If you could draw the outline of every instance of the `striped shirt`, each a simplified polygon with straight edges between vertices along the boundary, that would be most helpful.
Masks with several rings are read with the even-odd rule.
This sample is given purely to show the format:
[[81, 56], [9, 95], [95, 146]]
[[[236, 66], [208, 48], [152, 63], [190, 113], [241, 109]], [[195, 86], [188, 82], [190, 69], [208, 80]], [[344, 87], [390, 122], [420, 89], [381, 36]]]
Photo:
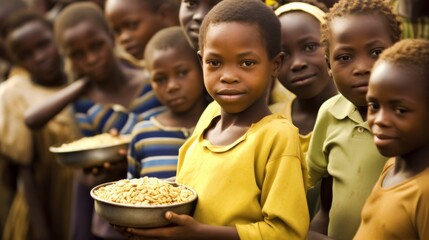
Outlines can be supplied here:
[[92, 100], [85, 98], [80, 99], [74, 102], [73, 105], [75, 112], [75, 117], [79, 127], [85, 136], [91, 136], [102, 133], [108, 132], [112, 129], [117, 129], [120, 134], [129, 134], [137, 122], [148, 119], [152, 116], [159, 114], [164, 108], [156, 97], [149, 83], [143, 89], [140, 95], [135, 99], [133, 101], [128, 109], [118, 104], [104, 104], [93, 102]]
[[193, 129], [165, 126], [155, 119], [155, 117], [152, 117], [148, 120], [139, 122], [132, 131], [132, 139], [129, 147], [128, 156], [128, 169], [127, 178], [137, 178], [145, 176], [161, 178], [168, 178], [176, 175], [177, 162], [179, 149], [186, 140], [191, 134]]

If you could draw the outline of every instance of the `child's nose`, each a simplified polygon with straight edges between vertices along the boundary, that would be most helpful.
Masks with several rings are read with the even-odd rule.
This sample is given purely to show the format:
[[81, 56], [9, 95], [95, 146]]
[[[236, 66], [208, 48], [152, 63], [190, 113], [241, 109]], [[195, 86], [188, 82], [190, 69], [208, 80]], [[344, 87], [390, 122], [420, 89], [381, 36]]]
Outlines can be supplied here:
[[97, 54], [93, 53], [89, 52], [91, 53], [87, 53], [85, 56], [85, 62], [89, 64], [92, 64], [98, 61], [98, 59]]
[[173, 80], [169, 80], [167, 84], [167, 91], [169, 92], [173, 92], [178, 90], [179, 88], [180, 90], [180, 85], [176, 80], [172, 79]]
[[292, 59], [291, 69], [293, 72], [297, 72], [302, 70], [306, 68], [307, 66], [307, 64], [303, 57], [304, 56], [298, 55], [300, 54], [295, 54], [293, 58]]
[[355, 75], [368, 75], [370, 74], [373, 63], [374, 62], [364, 61], [357, 61], [354, 68], [353, 73]]

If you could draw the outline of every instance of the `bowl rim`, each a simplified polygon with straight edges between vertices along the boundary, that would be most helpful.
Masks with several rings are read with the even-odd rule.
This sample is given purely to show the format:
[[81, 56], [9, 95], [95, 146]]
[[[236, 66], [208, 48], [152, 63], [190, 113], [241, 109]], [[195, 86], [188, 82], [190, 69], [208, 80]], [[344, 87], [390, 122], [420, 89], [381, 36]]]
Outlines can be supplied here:
[[59, 143], [53, 145], [49, 147], [49, 151], [53, 153], [75, 153], [89, 151], [99, 150], [103, 150], [116, 147], [129, 145], [129, 144], [131, 141], [130, 136], [132, 135], [127, 134], [125, 135], [120, 135], [123, 136], [124, 141], [119, 143], [114, 144], [104, 145], [100, 147], [93, 148], [89, 148], [73, 150], [61, 150], [61, 145], [71, 143], [79, 140], [79, 139], [67, 142]]
[[100, 198], [94, 193], [98, 188], [103, 187], [107, 185], [113, 184], [119, 181], [120, 180], [116, 181], [113, 181], [100, 184], [92, 188], [90, 192], [91, 197], [95, 200], [103, 203], [117, 206], [122, 207], [132, 208], [143, 209], [160, 209], [168, 207], [172, 207], [179, 206], [191, 203], [195, 201], [198, 197], [196, 191], [190, 187], [175, 182], [165, 181], [166, 182], [172, 185], [181, 186], [185, 187], [186, 188], [191, 191], [194, 195], [192, 199], [186, 202], [169, 204], [170, 205], [159, 205], [155, 206], [141, 205], [136, 205], [120, 203], [111, 202]]

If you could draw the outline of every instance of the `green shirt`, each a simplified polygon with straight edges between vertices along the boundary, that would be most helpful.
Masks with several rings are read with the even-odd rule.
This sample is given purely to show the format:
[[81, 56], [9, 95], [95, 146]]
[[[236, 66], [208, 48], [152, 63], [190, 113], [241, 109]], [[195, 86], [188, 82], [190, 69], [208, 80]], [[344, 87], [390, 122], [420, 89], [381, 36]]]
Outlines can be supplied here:
[[328, 235], [337, 239], [352, 239], [360, 223], [360, 214], [364, 203], [371, 191], [380, 174], [387, 159], [380, 155], [373, 141], [373, 137], [369, 130], [367, 122], [364, 122], [360, 114], [354, 105], [341, 95], [337, 95], [326, 101], [320, 108], [307, 155], [307, 159], [309, 179], [310, 186], [313, 186], [319, 180], [330, 175], [333, 177], [333, 193], [332, 206], [330, 212], [330, 221], [328, 229]]

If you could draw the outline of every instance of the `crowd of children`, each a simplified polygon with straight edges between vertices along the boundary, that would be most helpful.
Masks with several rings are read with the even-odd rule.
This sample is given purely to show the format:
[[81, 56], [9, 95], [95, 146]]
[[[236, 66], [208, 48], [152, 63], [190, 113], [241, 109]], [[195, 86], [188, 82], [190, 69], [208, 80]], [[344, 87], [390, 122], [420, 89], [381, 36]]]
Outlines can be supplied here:
[[[64, 5], [52, 18], [47, 11], [30, 10], [22, 1], [0, 0], [0, 57], [7, 67], [0, 89], [0, 237], [7, 240], [35, 239], [308, 239], [429, 239], [429, 133], [424, 126], [429, 117], [429, 39], [429, 32], [424, 1], [350, 0], [329, 1], [303, 0], [299, 1], [223, 0], [125, 0], [81, 1]], [[142, 229], [112, 225], [95, 213], [90, 190], [100, 183], [146, 176], [167, 179], [193, 188], [199, 196], [193, 215], [181, 215], [167, 210], [165, 217], [172, 225], [153, 229]], [[58, 164], [48, 146], [106, 132], [131, 135], [130, 148], [119, 151], [122, 161], [83, 169], [72, 169]]]

